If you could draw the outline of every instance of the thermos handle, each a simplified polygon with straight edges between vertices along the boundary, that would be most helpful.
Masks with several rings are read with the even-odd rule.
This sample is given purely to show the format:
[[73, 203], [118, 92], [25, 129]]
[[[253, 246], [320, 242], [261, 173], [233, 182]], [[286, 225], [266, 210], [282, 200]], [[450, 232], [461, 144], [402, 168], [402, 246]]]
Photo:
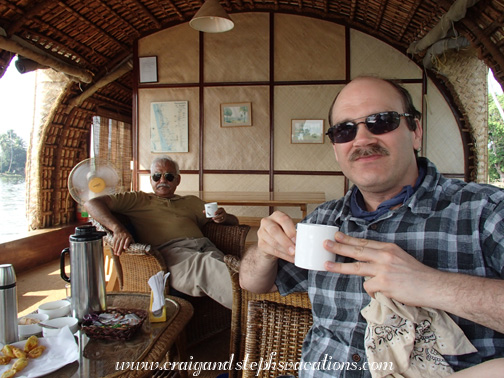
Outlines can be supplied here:
[[70, 277], [67, 276], [65, 270], [65, 255], [68, 254], [69, 256], [69, 249], [68, 247], [63, 249], [60, 255], [60, 272], [61, 278], [65, 281], [70, 283]]

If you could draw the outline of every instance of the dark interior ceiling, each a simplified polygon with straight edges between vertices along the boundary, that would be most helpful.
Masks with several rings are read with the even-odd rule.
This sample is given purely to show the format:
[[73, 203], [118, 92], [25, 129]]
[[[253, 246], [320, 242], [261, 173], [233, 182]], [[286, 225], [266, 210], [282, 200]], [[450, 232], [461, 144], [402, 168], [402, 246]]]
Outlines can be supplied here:
[[[149, 33], [189, 21], [204, 2], [198, 0], [0, 0], [0, 74], [0, 78], [17, 51], [27, 49], [53, 60], [59, 65], [76, 72], [78, 77], [69, 98], [87, 90], [131, 58], [135, 40]], [[309, 16], [339, 23], [373, 35], [405, 53], [411, 44], [422, 39], [435, 27], [454, 4], [462, 1], [439, 0], [221, 0], [221, 4], [231, 14], [239, 12], [281, 12]], [[454, 23], [452, 29], [467, 39], [494, 73], [500, 84], [504, 87], [504, 0], [464, 0], [468, 7], [465, 17]], [[131, 114], [132, 70], [111, 84], [101, 87], [89, 99], [118, 109], [127, 114]], [[422, 51], [412, 56], [419, 64], [426, 53]]]

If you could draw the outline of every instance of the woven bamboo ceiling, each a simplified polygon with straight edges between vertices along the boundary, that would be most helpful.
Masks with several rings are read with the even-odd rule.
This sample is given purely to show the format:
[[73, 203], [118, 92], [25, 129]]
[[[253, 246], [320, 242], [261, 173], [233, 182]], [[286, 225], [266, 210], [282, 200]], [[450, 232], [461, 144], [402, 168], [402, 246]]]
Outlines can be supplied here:
[[[142, 36], [155, 31], [189, 21], [202, 4], [200, 0], [0, 0], [0, 37], [3, 47], [0, 51], [0, 78], [14, 55], [17, 48], [26, 49], [56, 61], [58, 65], [76, 77], [75, 93], [85, 90], [131, 59], [135, 40]], [[238, 12], [282, 12], [310, 16], [343, 24], [370, 34], [405, 52], [412, 43], [420, 41], [438, 24], [456, 2], [450, 0], [226, 0], [220, 0], [223, 7], [231, 14]], [[452, 24], [453, 28], [470, 42], [477, 50], [479, 55], [493, 71], [500, 84], [504, 85], [504, 0], [468, 0], [463, 2], [467, 8], [466, 16]], [[91, 97], [96, 101], [102, 101], [114, 104], [130, 114], [132, 77], [131, 71], [113, 83], [100, 89]], [[413, 55], [413, 59], [420, 63], [426, 51], [421, 51]]]
[[[29, 197], [31, 219], [29, 223], [32, 229], [44, 228], [69, 222], [74, 219], [74, 208], [68, 198], [67, 180], [70, 170], [80, 161], [88, 157], [87, 143], [89, 139], [90, 117], [100, 111], [112, 111], [131, 120], [132, 113], [133, 61], [135, 41], [145, 35], [189, 21], [202, 6], [204, 0], [0, 0], [0, 79], [16, 54], [30, 61], [66, 74], [72, 80], [65, 84], [66, 91], [58, 100], [40, 138], [31, 148], [27, 166], [31, 181]], [[500, 84], [504, 87], [504, 0], [245, 0], [219, 0], [229, 14], [244, 12], [274, 12], [308, 16], [344, 25], [374, 36], [405, 53], [412, 52], [412, 46], [418, 47], [410, 56], [421, 65], [424, 57], [429, 57], [429, 47], [442, 40], [453, 42], [453, 35], [441, 35], [435, 31], [457, 33], [464, 43], [470, 43], [479, 56], [493, 71]]]

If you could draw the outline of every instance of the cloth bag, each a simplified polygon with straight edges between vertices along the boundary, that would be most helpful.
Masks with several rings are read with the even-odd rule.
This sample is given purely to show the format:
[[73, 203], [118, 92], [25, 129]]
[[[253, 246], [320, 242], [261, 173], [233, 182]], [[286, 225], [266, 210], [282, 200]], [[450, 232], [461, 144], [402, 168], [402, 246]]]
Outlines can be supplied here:
[[[454, 372], [442, 355], [459, 355], [477, 352], [476, 348], [472, 345], [458, 325], [443, 311], [422, 307], [414, 307], [402, 304], [377, 292], [369, 304], [360, 312], [367, 321], [365, 337], [365, 350], [373, 378], [391, 377], [398, 378], [402, 377], [407, 378], [446, 377]], [[373, 370], [373, 366], [382, 368]]]

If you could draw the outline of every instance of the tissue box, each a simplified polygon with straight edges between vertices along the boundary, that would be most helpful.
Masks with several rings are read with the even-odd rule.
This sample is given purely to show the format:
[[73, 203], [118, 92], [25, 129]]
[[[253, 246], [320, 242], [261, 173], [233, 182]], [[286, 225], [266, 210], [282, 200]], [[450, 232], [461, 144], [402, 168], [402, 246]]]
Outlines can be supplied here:
[[150, 301], [149, 310], [149, 319], [151, 323], [160, 322], [165, 322], [166, 320], [166, 306], [163, 305], [161, 315], [157, 317], [156, 317], [152, 311], [153, 296], [153, 292], [151, 291]]

